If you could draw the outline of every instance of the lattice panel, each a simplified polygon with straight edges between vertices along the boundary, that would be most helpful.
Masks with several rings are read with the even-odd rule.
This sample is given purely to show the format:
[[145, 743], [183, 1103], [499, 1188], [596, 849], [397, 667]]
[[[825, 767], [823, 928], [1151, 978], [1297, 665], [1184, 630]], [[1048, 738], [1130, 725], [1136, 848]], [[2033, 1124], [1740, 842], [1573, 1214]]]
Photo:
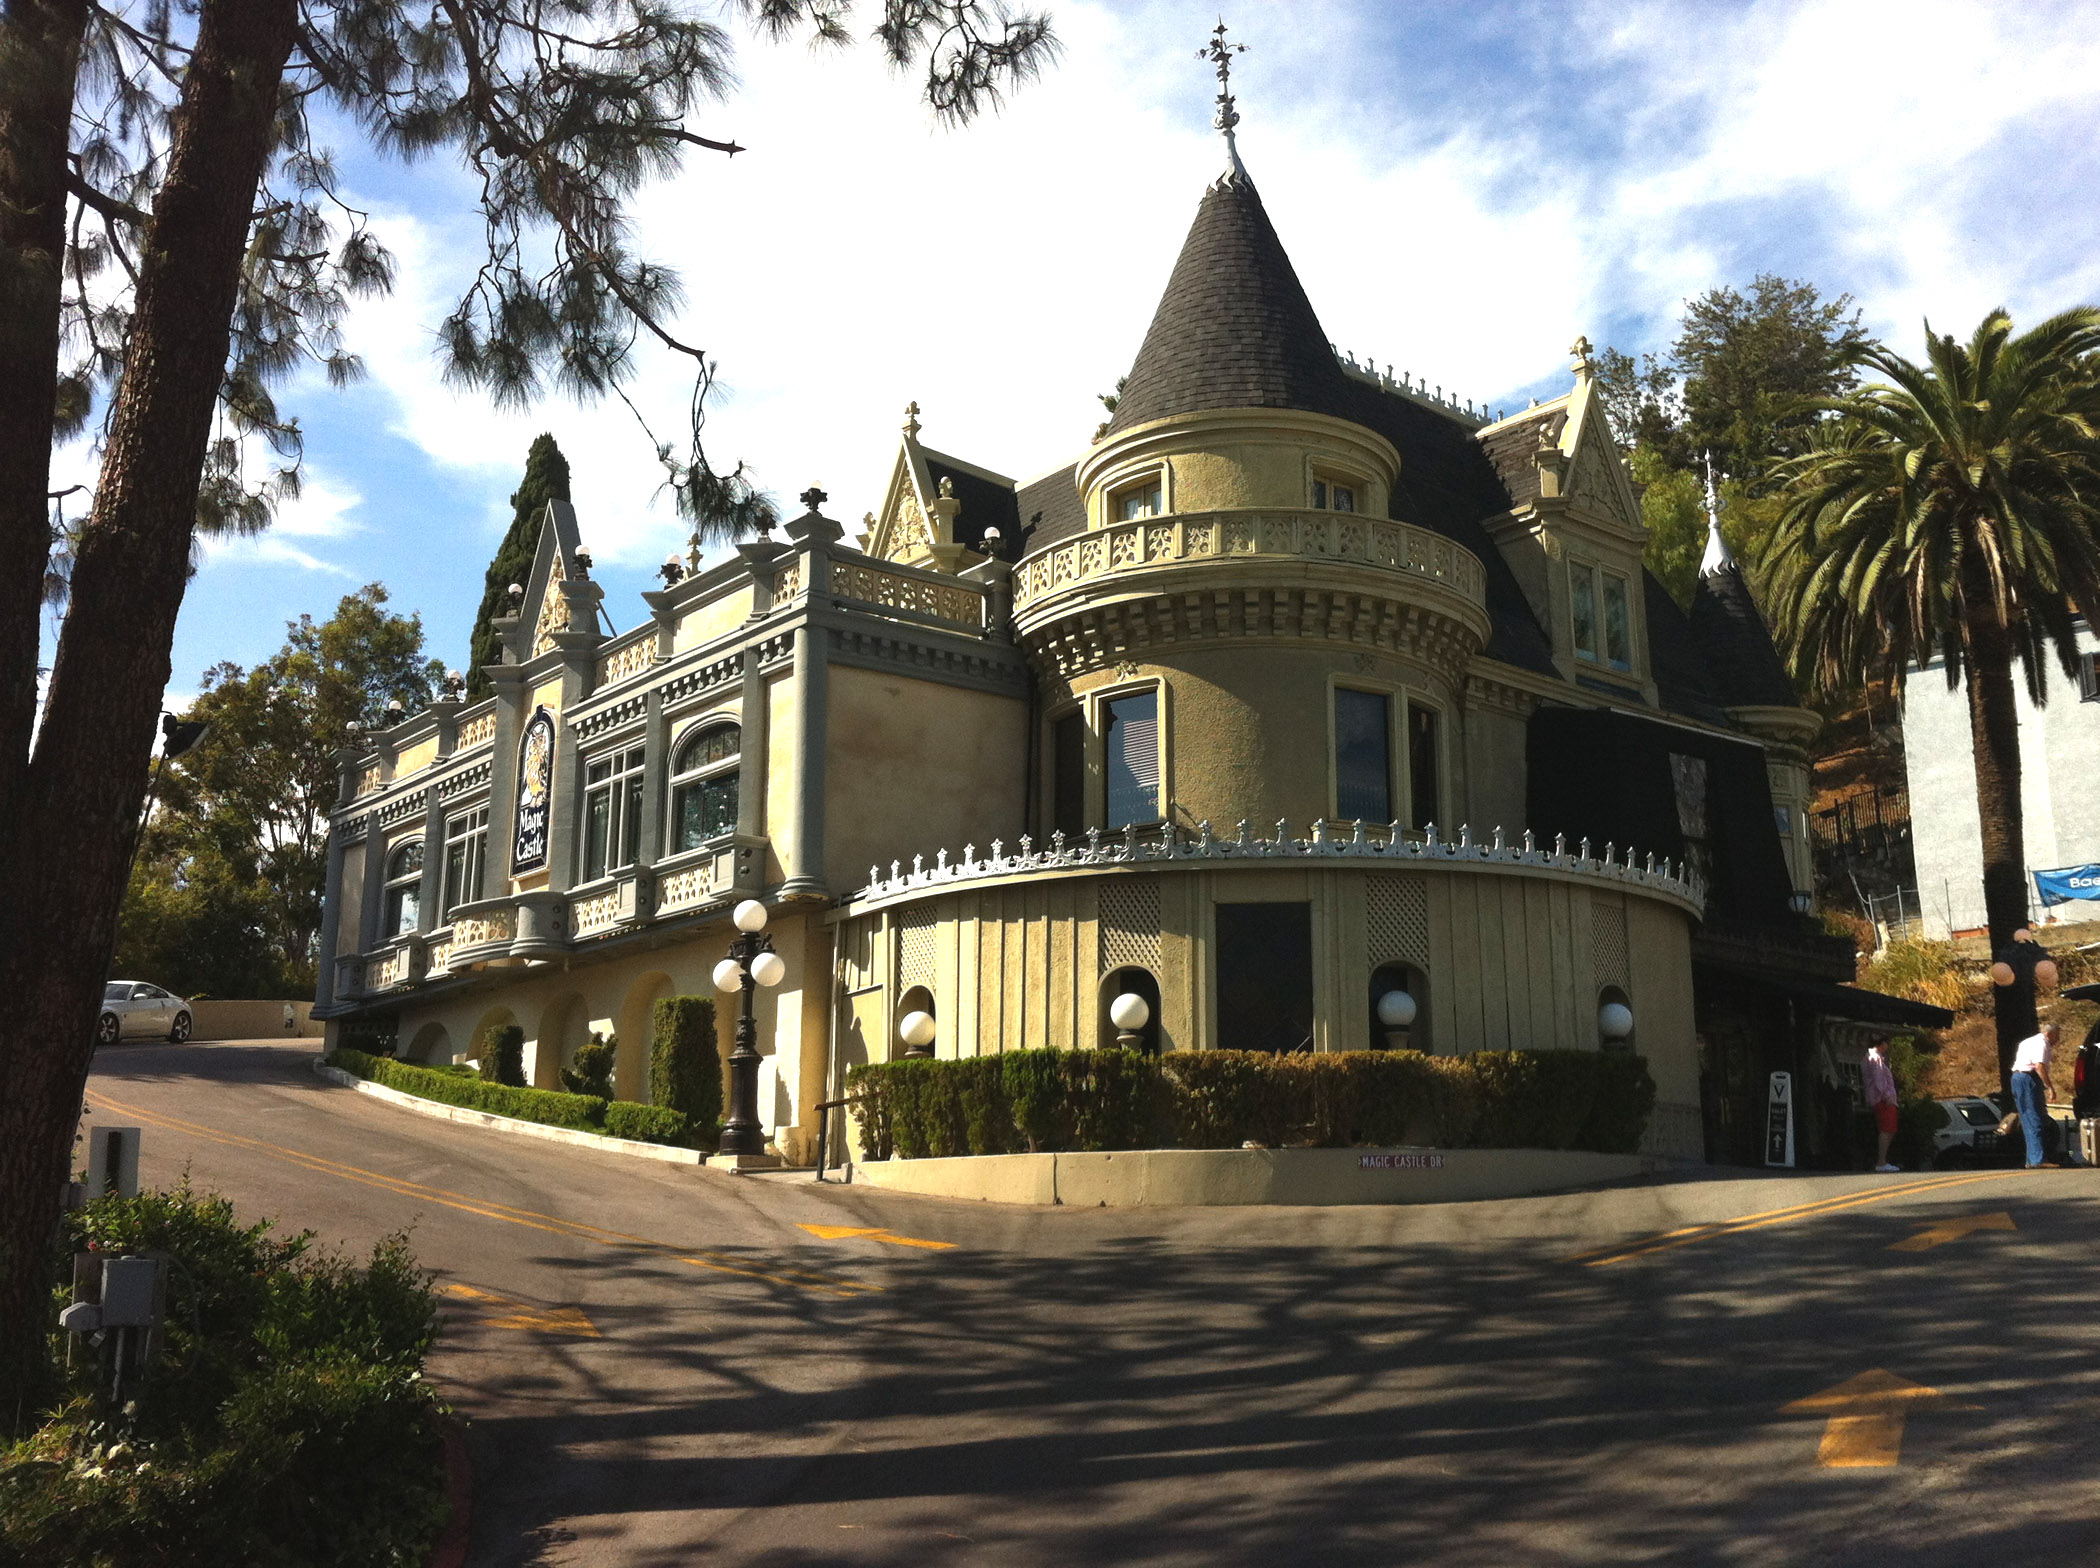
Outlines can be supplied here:
[[1418, 876], [1374, 876], [1367, 878], [1367, 914], [1368, 962], [1374, 970], [1384, 963], [1403, 961], [1427, 969], [1429, 957], [1426, 879]]
[[929, 905], [905, 910], [899, 918], [899, 990], [916, 985], [933, 986], [936, 978], [938, 910]]
[[1104, 975], [1124, 966], [1142, 967], [1157, 976], [1160, 968], [1160, 888], [1158, 876], [1112, 877], [1101, 884], [1099, 894], [1100, 972]]
[[1594, 983], [1600, 989], [1608, 985], [1627, 987], [1630, 973], [1625, 906], [1614, 901], [1596, 898], [1592, 904], [1592, 942]]

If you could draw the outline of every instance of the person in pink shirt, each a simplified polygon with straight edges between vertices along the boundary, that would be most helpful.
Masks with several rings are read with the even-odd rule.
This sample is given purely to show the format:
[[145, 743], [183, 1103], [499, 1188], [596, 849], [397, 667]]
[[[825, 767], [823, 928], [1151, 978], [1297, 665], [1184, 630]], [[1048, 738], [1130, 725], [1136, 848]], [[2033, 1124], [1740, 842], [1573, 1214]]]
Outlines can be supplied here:
[[1880, 1042], [1876, 1041], [1869, 1048], [1862, 1070], [1866, 1099], [1875, 1119], [1877, 1132], [1875, 1170], [1880, 1173], [1895, 1173], [1899, 1168], [1888, 1160], [1888, 1152], [1892, 1139], [1898, 1128], [1898, 1095], [1893, 1075]]

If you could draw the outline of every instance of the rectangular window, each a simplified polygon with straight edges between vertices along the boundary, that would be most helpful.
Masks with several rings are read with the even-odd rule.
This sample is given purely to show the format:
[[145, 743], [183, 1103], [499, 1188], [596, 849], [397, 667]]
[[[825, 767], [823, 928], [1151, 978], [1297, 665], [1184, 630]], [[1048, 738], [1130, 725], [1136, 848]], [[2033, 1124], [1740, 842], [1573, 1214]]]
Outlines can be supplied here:
[[1130, 487], [1117, 493], [1115, 500], [1115, 513], [1117, 520], [1132, 520], [1161, 514], [1163, 507], [1162, 486], [1156, 478]]
[[1053, 726], [1052, 805], [1051, 826], [1071, 840], [1084, 834], [1085, 827], [1085, 730], [1083, 714], [1075, 712], [1059, 719]]
[[2079, 657], [2079, 673], [2080, 695], [2082, 701], [2100, 701], [2100, 653], [2087, 653]]
[[1422, 831], [1437, 820], [1439, 809], [1439, 716], [1435, 709], [1410, 704], [1408, 711], [1409, 826]]
[[583, 881], [589, 881], [633, 864], [638, 855], [641, 812], [643, 748], [635, 747], [587, 765], [586, 784]]
[[739, 808], [739, 773], [733, 770], [681, 785], [677, 789], [675, 841], [676, 852], [697, 848], [711, 839], [732, 833], [736, 830]]
[[1310, 1051], [1313, 1032], [1313, 973], [1310, 904], [1305, 902], [1216, 904], [1215, 970], [1220, 1049], [1277, 1052]]
[[1587, 567], [1571, 563], [1570, 574], [1574, 649], [1578, 658], [1593, 661], [1597, 658], [1597, 640], [1595, 586], [1592, 571]]
[[484, 807], [457, 815], [446, 826], [446, 857], [443, 884], [443, 911], [446, 918], [460, 905], [473, 902], [480, 897], [487, 846], [489, 811]]
[[1106, 827], [1117, 828], [1160, 820], [1158, 692], [1148, 691], [1110, 701], [1106, 740], [1107, 788]]
[[1337, 817], [1344, 822], [1386, 823], [1392, 819], [1389, 716], [1390, 699], [1382, 694], [1346, 689], [1335, 690], [1335, 756]]
[[1624, 672], [1632, 669], [1629, 589], [1625, 579], [1606, 572], [1603, 576], [1604, 636], [1607, 661], [1612, 670]]
[[1312, 504], [1315, 509], [1330, 509], [1343, 512], [1353, 512], [1357, 509], [1355, 488], [1349, 485], [1324, 479], [1314, 479], [1312, 486]]

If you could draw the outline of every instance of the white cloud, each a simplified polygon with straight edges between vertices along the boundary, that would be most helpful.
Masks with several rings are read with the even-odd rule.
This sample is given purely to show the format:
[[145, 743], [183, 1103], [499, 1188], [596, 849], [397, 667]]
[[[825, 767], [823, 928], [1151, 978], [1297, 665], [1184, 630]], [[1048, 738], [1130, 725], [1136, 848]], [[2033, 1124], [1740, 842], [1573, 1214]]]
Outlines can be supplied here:
[[249, 565], [287, 566], [353, 581], [359, 580], [355, 571], [316, 555], [293, 540], [338, 540], [362, 530], [353, 514], [362, 502], [361, 495], [307, 463], [299, 497], [281, 504], [270, 527], [259, 535], [199, 541], [205, 567], [219, 569]]

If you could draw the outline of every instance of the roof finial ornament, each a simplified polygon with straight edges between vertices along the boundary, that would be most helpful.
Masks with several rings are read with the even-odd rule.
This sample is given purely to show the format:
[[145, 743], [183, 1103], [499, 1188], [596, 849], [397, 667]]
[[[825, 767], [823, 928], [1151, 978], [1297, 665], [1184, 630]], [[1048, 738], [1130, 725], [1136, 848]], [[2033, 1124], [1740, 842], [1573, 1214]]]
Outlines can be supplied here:
[[907, 405], [905, 421], [903, 427], [904, 434], [909, 438], [916, 439], [921, 428], [919, 418], [920, 408], [914, 399]]
[[1230, 60], [1233, 53], [1245, 52], [1247, 45], [1226, 43], [1227, 26], [1220, 17], [1209, 45], [1198, 53], [1198, 58], [1213, 61], [1219, 85], [1213, 124], [1223, 134], [1228, 154], [1228, 166], [1219, 183], [1229, 183], [1247, 180], [1247, 173], [1237, 152], [1234, 130], [1240, 120], [1229, 85]]
[[1593, 346], [1585, 334], [1580, 334], [1570, 348], [1574, 360], [1571, 368], [1579, 383], [1591, 380], [1594, 368], [1591, 356]]
[[1701, 576], [1713, 576], [1725, 571], [1739, 569], [1738, 564], [1722, 532], [1720, 518], [1723, 505], [1718, 493], [1710, 448], [1704, 454], [1705, 480], [1705, 504], [1709, 527], [1709, 537], [1700, 568]]

